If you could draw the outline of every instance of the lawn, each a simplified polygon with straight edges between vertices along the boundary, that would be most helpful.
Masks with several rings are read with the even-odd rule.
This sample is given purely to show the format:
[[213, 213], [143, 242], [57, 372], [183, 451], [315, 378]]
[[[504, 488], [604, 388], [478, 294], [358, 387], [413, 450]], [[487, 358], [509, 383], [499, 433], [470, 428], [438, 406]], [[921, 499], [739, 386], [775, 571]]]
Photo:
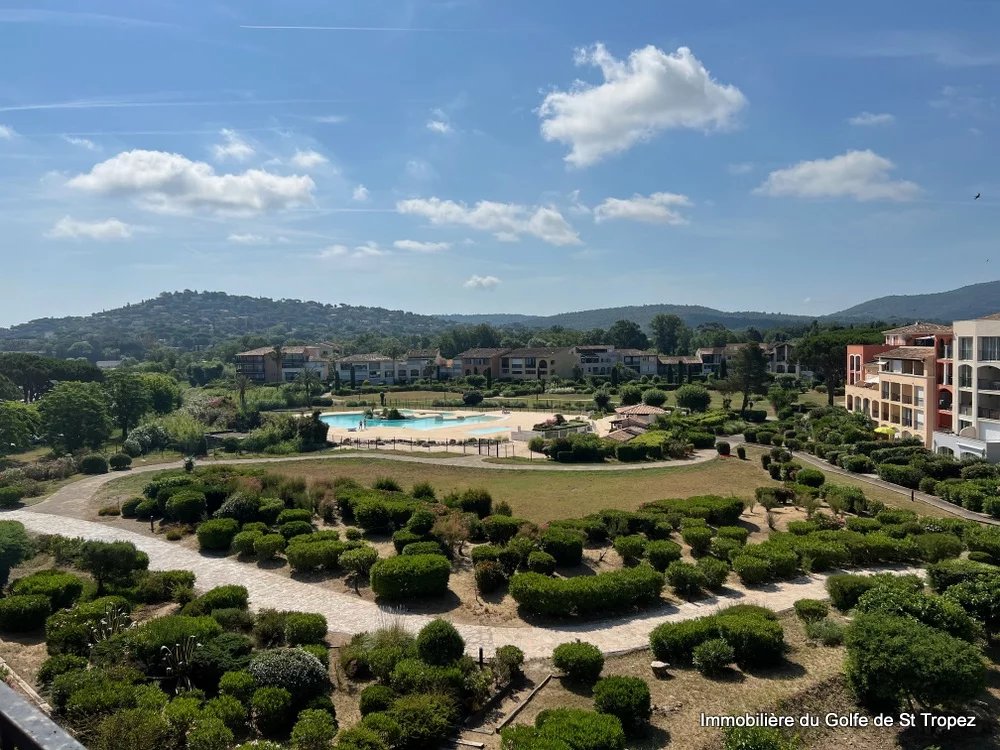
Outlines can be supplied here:
[[[431, 463], [415, 463], [367, 457], [306, 461], [275, 462], [264, 466], [269, 471], [313, 479], [349, 476], [366, 485], [383, 476], [391, 476], [407, 488], [418, 482], [430, 482], [440, 494], [470, 487], [484, 487], [497, 500], [508, 501], [516, 515], [541, 523], [560, 518], [577, 517], [606, 508], [636, 509], [642, 503], [663, 498], [708, 494], [733, 495], [749, 499], [757, 487], [777, 485], [761, 468], [759, 458], [762, 449], [751, 447], [746, 462], [735, 458], [716, 458], [701, 464], [653, 469], [612, 471], [506, 470], [444, 466]], [[836, 477], [835, 482], [860, 486], [868, 496], [895, 507], [914, 508], [927, 515], [942, 516], [945, 512], [921, 503], [911, 503], [906, 496], [845, 477]], [[151, 476], [138, 475], [113, 481], [100, 489], [95, 507], [126, 499], [138, 493]]]

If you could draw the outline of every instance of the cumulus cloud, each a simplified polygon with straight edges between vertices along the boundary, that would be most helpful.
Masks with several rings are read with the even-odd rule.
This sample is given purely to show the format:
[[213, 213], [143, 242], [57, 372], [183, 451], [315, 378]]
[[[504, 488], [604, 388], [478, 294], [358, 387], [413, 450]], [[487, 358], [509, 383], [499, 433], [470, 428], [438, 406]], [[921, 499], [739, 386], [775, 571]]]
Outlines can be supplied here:
[[490, 201], [480, 201], [470, 208], [464, 203], [432, 197], [428, 199], [411, 199], [398, 202], [396, 208], [399, 213], [426, 217], [432, 224], [464, 226], [491, 233], [501, 241], [516, 241], [525, 235], [534, 236], [550, 244], [561, 246], [581, 243], [579, 236], [558, 210], [550, 206], [527, 207], [523, 205]]
[[451, 247], [451, 243], [447, 242], [425, 242], [406, 239], [394, 241], [393, 246], [397, 249], [423, 253], [433, 253], [447, 250]]
[[771, 172], [765, 182], [755, 189], [755, 193], [774, 196], [789, 196], [811, 198], [835, 198], [848, 197], [860, 201], [882, 200], [905, 201], [915, 198], [920, 192], [919, 186], [911, 181], [891, 181], [889, 173], [896, 167], [891, 161], [869, 150], [853, 150], [831, 158], [800, 162], [787, 168]]
[[362, 202], [367, 201], [370, 195], [370, 191], [362, 184], [360, 184], [353, 189], [352, 198], [355, 201]]
[[389, 251], [383, 249], [376, 243], [371, 240], [361, 245], [356, 246], [352, 248], [342, 244], [337, 244], [331, 245], [325, 248], [319, 253], [318, 257], [322, 259], [345, 258], [356, 259], [360, 259], [383, 256], [389, 254]]
[[245, 245], [252, 245], [269, 244], [269, 239], [261, 235], [250, 233], [232, 233], [227, 237], [227, 241], [231, 243]]
[[254, 148], [234, 130], [228, 129], [224, 129], [219, 132], [223, 139], [223, 143], [214, 145], [212, 149], [214, 157], [217, 161], [223, 161], [230, 159], [237, 161], [244, 161], [256, 154]]
[[98, 147], [94, 142], [86, 138], [69, 136], [70, 135], [63, 135], [63, 140], [69, 144], [91, 151], [97, 151]]
[[452, 133], [454, 128], [446, 121], [432, 119], [427, 121], [426, 128], [432, 132], [444, 135]]
[[618, 219], [674, 225], [686, 224], [688, 220], [676, 210], [691, 205], [691, 201], [684, 195], [659, 192], [644, 196], [636, 193], [629, 199], [608, 198], [594, 209], [595, 222]]
[[67, 183], [70, 187], [96, 194], [132, 196], [145, 209], [163, 213], [188, 213], [196, 211], [207, 211], [225, 215], [249, 215], [289, 208], [311, 202], [315, 184], [309, 176], [282, 176], [254, 168], [238, 174], [217, 174], [209, 164], [190, 160], [182, 155], [158, 151], [134, 150], [121, 153], [94, 166], [90, 172], [73, 177]]
[[610, 155], [624, 151], [666, 129], [679, 128], [709, 129], [726, 127], [746, 104], [746, 98], [737, 87], [716, 82], [703, 64], [685, 46], [670, 55], [652, 45], [631, 52], [626, 61], [616, 59], [601, 42], [576, 52], [576, 64], [600, 67], [605, 82], [598, 85], [577, 81], [568, 91], [555, 90], [547, 94], [538, 110], [543, 139], [568, 144], [571, 149], [565, 160], [574, 166], [583, 167], [593, 164]]
[[865, 111], [848, 119], [849, 124], [856, 126], [875, 126], [892, 124], [895, 119], [894, 115], [887, 113], [873, 113]]
[[46, 234], [47, 237], [55, 239], [125, 240], [133, 237], [133, 227], [115, 218], [91, 222], [76, 220], [69, 216], [61, 218]]
[[472, 275], [469, 279], [464, 282], [463, 287], [471, 289], [479, 289], [488, 290], [493, 289], [501, 283], [501, 279], [495, 276], [489, 275], [484, 276], [476, 275]]
[[311, 169], [327, 163], [328, 159], [317, 151], [311, 150], [298, 150], [291, 159], [292, 165], [301, 169]]
[[10, 140], [16, 135], [16, 131], [10, 126], [0, 124], [0, 140]]

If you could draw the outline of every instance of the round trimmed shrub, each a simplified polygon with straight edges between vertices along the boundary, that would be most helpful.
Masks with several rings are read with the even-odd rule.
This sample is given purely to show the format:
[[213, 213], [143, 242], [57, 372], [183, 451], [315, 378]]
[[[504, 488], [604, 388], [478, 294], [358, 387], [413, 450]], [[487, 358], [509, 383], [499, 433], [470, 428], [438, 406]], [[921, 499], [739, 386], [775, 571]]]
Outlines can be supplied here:
[[758, 585], [769, 582], [773, 576], [771, 567], [767, 560], [754, 556], [745, 554], [736, 556], [732, 561], [732, 567], [744, 585], [751, 586]]
[[535, 550], [529, 554], [527, 562], [528, 569], [533, 572], [539, 573], [545, 575], [550, 575], [555, 571], [556, 565], [556, 559], [551, 555], [543, 551]]
[[703, 557], [697, 561], [696, 567], [704, 577], [706, 588], [714, 591], [722, 588], [728, 578], [730, 568], [728, 564], [714, 557]]
[[387, 711], [392, 705], [398, 696], [391, 688], [385, 685], [377, 684], [373, 684], [365, 687], [361, 692], [359, 698], [359, 709], [362, 717], [372, 713]]
[[290, 522], [301, 521], [311, 523], [312, 517], [312, 513], [310, 510], [298, 508], [290, 508], [281, 511], [275, 521], [276, 525], [283, 525]]
[[310, 644], [319, 644], [325, 640], [328, 630], [328, 624], [326, 618], [320, 613], [288, 612], [285, 617], [285, 640], [291, 646]]
[[553, 663], [556, 668], [563, 672], [570, 681], [583, 684], [593, 684], [599, 677], [604, 665], [604, 656], [598, 647], [586, 642], [577, 641], [561, 644], [553, 650]]
[[11, 593], [15, 595], [43, 595], [49, 598], [52, 611], [71, 607], [79, 599], [83, 591], [84, 581], [77, 576], [54, 569], [37, 572], [16, 581], [11, 587]]
[[231, 547], [232, 551], [240, 555], [250, 555], [255, 553], [254, 546], [256, 541], [263, 536], [262, 532], [256, 529], [248, 531], [241, 531], [234, 536]]
[[444, 550], [438, 541], [421, 541], [419, 542], [411, 542], [404, 547], [401, 554], [406, 555], [422, 555], [433, 554], [446, 556]]
[[443, 595], [447, 590], [451, 567], [449, 561], [441, 555], [413, 555], [386, 558], [375, 563], [370, 570], [370, 582], [372, 590], [377, 596], [389, 599], [401, 599], [409, 597], [427, 597]]
[[822, 471], [809, 468], [802, 468], [796, 474], [796, 482], [807, 486], [816, 488], [822, 486], [825, 481], [825, 476]]
[[108, 463], [104, 456], [97, 454], [89, 454], [80, 460], [78, 466], [80, 472], [89, 475], [95, 475], [108, 473]]
[[435, 619], [420, 630], [416, 640], [417, 653], [421, 660], [428, 664], [442, 666], [450, 664], [463, 655], [465, 648], [465, 643], [455, 627], [448, 621], [441, 619]]
[[15, 595], [0, 599], [0, 631], [13, 633], [34, 631], [43, 627], [51, 612], [51, 602], [48, 596], [40, 594]]
[[826, 602], [819, 600], [806, 598], [798, 600], [793, 605], [797, 616], [805, 622], [814, 622], [824, 619], [829, 613], [829, 606]]
[[540, 730], [541, 736], [548, 739], [555, 738], [561, 739], [566, 745], [575, 750], [623, 750], [625, 746], [625, 735], [620, 720], [615, 716], [586, 710], [566, 708], [544, 710], [536, 716], [535, 725]]
[[235, 738], [233, 733], [221, 719], [211, 716], [207, 716], [196, 720], [187, 735], [187, 750], [228, 750], [232, 745]]
[[253, 550], [259, 560], [271, 560], [286, 549], [286, 539], [280, 534], [263, 534], [254, 540]]
[[288, 690], [278, 687], [261, 687], [254, 692], [250, 703], [254, 722], [260, 732], [266, 735], [277, 735], [283, 733], [291, 724], [294, 717], [291, 694]]
[[675, 561], [668, 566], [665, 573], [666, 580], [677, 594], [685, 598], [690, 598], [698, 594], [707, 584], [705, 576], [699, 568], [689, 563], [681, 561]]
[[721, 526], [716, 531], [716, 536], [720, 538], [737, 540], [741, 545], [746, 543], [749, 533], [747, 529], [739, 526]]
[[646, 546], [645, 550], [645, 554], [651, 565], [658, 571], [663, 572], [673, 562], [681, 559], [682, 553], [682, 549], [680, 545], [672, 541], [666, 540], [650, 541]]
[[194, 490], [183, 490], [174, 494], [167, 500], [165, 508], [167, 517], [182, 523], [194, 523], [201, 519], [205, 513], [207, 504], [205, 494]]
[[256, 684], [253, 677], [249, 672], [243, 670], [224, 673], [219, 680], [219, 691], [221, 695], [227, 695], [232, 697], [239, 701], [244, 705], [249, 706], [255, 690], [256, 690]]
[[406, 748], [438, 748], [452, 731], [452, 724], [457, 718], [453, 700], [445, 695], [430, 693], [423, 693], [403, 696], [397, 699], [388, 713], [390, 717], [396, 721], [403, 733], [398, 746]]
[[640, 678], [628, 676], [610, 676], [597, 681], [593, 689], [594, 707], [599, 712], [617, 717], [625, 728], [633, 728], [648, 720], [651, 715], [651, 698], [648, 684]]
[[111, 469], [115, 471], [121, 471], [129, 468], [132, 463], [132, 457], [126, 453], [115, 453], [108, 459], [108, 463]]
[[739, 445], [736, 450], [737, 456], [741, 460], [746, 460], [746, 449], [744, 445]]
[[247, 709], [240, 701], [229, 695], [220, 695], [206, 702], [204, 709], [205, 714], [220, 720], [233, 732], [243, 732], [246, 727]]
[[502, 564], [497, 561], [488, 559], [474, 564], [474, 571], [477, 588], [481, 593], [490, 593], [500, 588], [507, 582], [508, 578], [506, 570]]
[[693, 648], [692, 655], [693, 664], [702, 675], [709, 676], [714, 676], [719, 674], [734, 662], [736, 654], [732, 646], [721, 638], [712, 638], [701, 643]]
[[710, 546], [713, 535], [710, 529], [703, 527], [691, 527], [682, 530], [681, 535], [683, 541], [689, 545], [693, 556], [698, 557], [707, 554]]
[[721, 456], [727, 456], [731, 455], [731, 447], [729, 442], [723, 441], [718, 441], [715, 446], [718, 454]]
[[239, 529], [239, 523], [233, 518], [218, 518], [207, 520], [199, 525], [196, 532], [200, 549], [212, 551], [227, 551], [231, 547], [232, 541]]
[[543, 532], [540, 542], [541, 550], [554, 558], [556, 565], [565, 566], [576, 566], [581, 564], [585, 537], [582, 533], [563, 527], [553, 526]]
[[57, 654], [46, 659], [39, 668], [36, 679], [40, 685], [47, 686], [58, 676], [73, 671], [85, 670], [88, 666], [89, 662], [86, 657], [69, 654]]
[[278, 527], [278, 531], [287, 541], [299, 536], [309, 535], [314, 532], [314, 528], [310, 522], [297, 520], [286, 523]]
[[295, 648], [279, 648], [255, 652], [247, 669], [259, 687], [283, 688], [298, 700], [305, 700], [318, 694], [329, 686], [329, 677], [327, 671], [317, 657]]
[[620, 536], [614, 539], [613, 545], [615, 550], [626, 564], [634, 564], [642, 558], [647, 541], [644, 536], [637, 534]]
[[834, 607], [842, 612], [846, 612], [854, 607], [862, 595], [876, 585], [877, 579], [869, 576], [850, 574], [838, 574], [827, 577], [826, 588]]
[[513, 517], [493, 515], [484, 519], [483, 524], [483, 529], [487, 539], [492, 543], [501, 545], [505, 544], [518, 533], [521, 526], [527, 522], [522, 519]]
[[293, 750], [328, 750], [336, 734], [338, 726], [335, 718], [326, 711], [318, 709], [307, 709], [300, 713], [291, 733], [292, 746]]

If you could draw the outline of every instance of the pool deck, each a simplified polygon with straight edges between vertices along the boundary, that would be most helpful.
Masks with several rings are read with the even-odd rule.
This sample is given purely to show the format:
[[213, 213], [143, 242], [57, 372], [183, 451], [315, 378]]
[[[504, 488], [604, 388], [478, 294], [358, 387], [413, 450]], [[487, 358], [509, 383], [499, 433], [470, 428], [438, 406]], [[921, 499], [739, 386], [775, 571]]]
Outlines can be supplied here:
[[[444, 413], [448, 414], [487, 415], [496, 418], [488, 421], [463, 423], [458, 419], [448, 426], [435, 429], [415, 429], [398, 426], [386, 427], [374, 427], [374, 419], [366, 430], [351, 429], [331, 425], [328, 432], [328, 440], [338, 445], [346, 440], [420, 441], [441, 443], [462, 442], [471, 439], [509, 440], [512, 431], [528, 431], [536, 424], [555, 417], [554, 412], [536, 411], [511, 411], [507, 413], [497, 410], [482, 412], [465, 411], [453, 409], [406, 410], [414, 416], [424, 416]], [[511, 441], [517, 454], [527, 454], [527, 443], [523, 441]], [[477, 434], [477, 430], [491, 430], [488, 434]], [[580, 415], [563, 414], [569, 419]], [[343, 414], [343, 412], [330, 412], [334, 414]]]

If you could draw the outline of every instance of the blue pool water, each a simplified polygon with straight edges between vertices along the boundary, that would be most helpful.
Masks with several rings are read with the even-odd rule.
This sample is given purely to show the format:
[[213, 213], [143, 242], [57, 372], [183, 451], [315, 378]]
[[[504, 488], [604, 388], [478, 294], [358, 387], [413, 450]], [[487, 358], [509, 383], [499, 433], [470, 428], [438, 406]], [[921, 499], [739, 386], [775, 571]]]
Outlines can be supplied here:
[[[366, 429], [377, 429], [395, 427], [402, 427], [418, 430], [430, 430], [496, 421], [497, 416], [478, 414], [462, 414], [451, 412], [439, 412], [432, 415], [415, 416], [404, 420], [390, 420], [375, 418], [368, 418]], [[320, 416], [321, 421], [332, 427], [343, 428], [357, 428], [360, 421], [364, 417], [364, 412], [350, 412], [346, 413], [330, 413]], [[407, 410], [400, 410], [405, 414], [414, 413]]]

